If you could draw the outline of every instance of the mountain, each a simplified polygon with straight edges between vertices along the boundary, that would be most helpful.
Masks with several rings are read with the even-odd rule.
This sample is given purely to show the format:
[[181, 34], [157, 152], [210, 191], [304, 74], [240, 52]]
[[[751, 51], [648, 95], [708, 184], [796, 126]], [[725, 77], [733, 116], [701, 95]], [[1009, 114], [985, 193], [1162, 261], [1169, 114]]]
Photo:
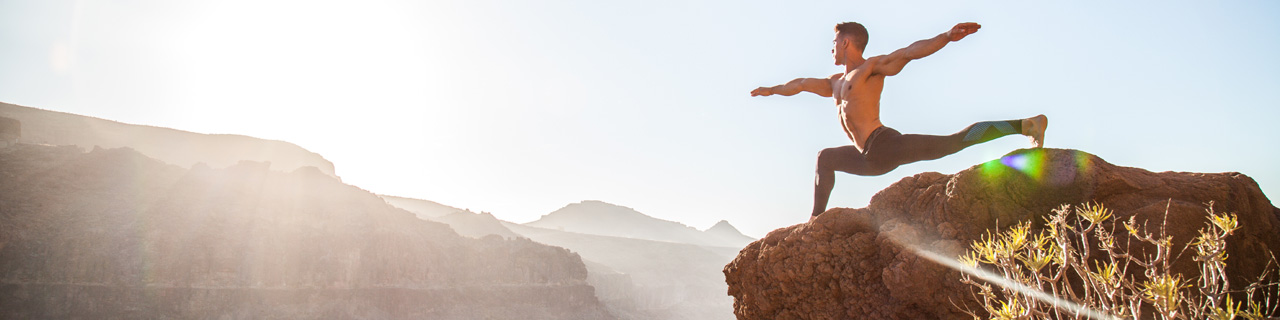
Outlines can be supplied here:
[[523, 238], [510, 230], [499, 220], [495, 218], [492, 214], [486, 213], [457, 212], [452, 214], [436, 218], [434, 221], [442, 222], [450, 226], [454, 230], [461, 235], [474, 238], [480, 238], [491, 235], [496, 235], [508, 239]]
[[580, 255], [588, 267], [588, 280], [596, 290], [597, 296], [610, 312], [622, 319], [663, 319], [667, 320], [688, 319], [732, 319], [732, 300], [724, 294], [727, 288], [720, 270], [724, 264], [732, 260], [738, 249], [725, 247], [712, 247], [672, 242], [585, 234], [506, 223], [510, 230], [539, 243], [566, 248]]
[[168, 164], [128, 148], [100, 149], [85, 153], [79, 147], [20, 144], [0, 150], [0, 284], [0, 318], [250, 318], [612, 319], [587, 280], [587, 268], [577, 253], [523, 239], [461, 237], [444, 224], [422, 220], [367, 191], [346, 184], [312, 166], [286, 172], [274, 171], [267, 163], [245, 161], [222, 169], [198, 164], [189, 169]]
[[461, 209], [426, 200], [385, 195], [380, 195], [386, 202], [394, 206], [411, 212], [423, 219], [430, 220], [460, 212], [470, 212], [467, 210]]
[[[736, 237], [722, 227], [714, 234], [709, 234], [677, 222], [654, 218], [629, 208], [598, 201], [584, 201], [579, 203], [572, 204], [543, 216], [539, 220], [527, 223], [527, 226], [586, 234], [599, 235], [710, 246], [739, 248], [753, 240], [747, 236]], [[734, 229], [732, 233], [740, 234]]]
[[418, 218], [447, 224], [456, 232], [461, 235], [473, 238], [482, 238], [489, 235], [496, 235], [507, 239], [520, 238], [520, 236], [505, 227], [501, 221], [489, 213], [476, 213], [427, 200], [385, 195], [380, 195], [388, 204], [414, 213]]
[[[739, 250], [734, 247], [721, 247], [588, 234], [541, 228], [501, 221], [489, 214], [459, 211], [448, 215], [424, 219], [446, 223], [460, 234], [475, 238], [481, 238], [496, 235], [506, 238], [527, 238], [538, 243], [565, 248], [581, 256], [587, 270], [587, 281], [595, 290], [596, 296], [611, 314], [621, 319], [633, 320], [732, 319], [732, 300], [723, 293], [728, 289], [720, 270]], [[419, 208], [452, 208], [438, 203], [423, 200], [382, 196], [394, 205], [415, 206]], [[712, 234], [742, 235], [726, 223], [719, 223]], [[633, 216], [637, 213], [622, 212]]]
[[333, 164], [321, 156], [291, 143], [237, 135], [196, 133], [166, 128], [130, 124], [73, 114], [45, 110], [4, 103], [0, 103], [0, 117], [12, 118], [20, 122], [21, 130], [17, 143], [56, 145], [75, 145], [88, 150], [95, 147], [110, 148], [128, 147], [148, 156], [186, 169], [197, 163], [202, 163], [219, 168], [233, 165], [243, 160], [269, 162], [274, 170], [289, 171], [308, 166], [317, 168], [324, 174], [337, 177]]
[[[1227, 275], [1232, 290], [1239, 290], [1262, 274], [1280, 248], [1280, 210], [1273, 206], [1253, 179], [1239, 173], [1152, 172], [1141, 169], [1113, 165], [1096, 156], [1076, 150], [1036, 149], [1016, 151], [1006, 156], [950, 175], [928, 172], [903, 179], [876, 194], [865, 209], [833, 208], [810, 222], [775, 230], [744, 248], [723, 270], [739, 319], [817, 318], [920, 319], [949, 319], [972, 318], [956, 307], [975, 298], [972, 289], [959, 281], [960, 273], [923, 257], [917, 252], [932, 252], [943, 257], [957, 257], [994, 229], [1003, 230], [1027, 220], [1039, 229], [1046, 216], [1061, 206], [1099, 203], [1112, 211], [1114, 221], [1135, 221], [1152, 233], [1166, 232], [1177, 251], [1199, 236], [1199, 229], [1206, 226], [1206, 204], [1212, 201], [1214, 211], [1235, 213], [1240, 226], [1227, 240]], [[1171, 263], [1170, 271], [1193, 279], [1200, 274], [1193, 249]], [[1128, 243], [1129, 231], [1119, 226], [1111, 234], [1117, 244]], [[1133, 240], [1130, 252], [1155, 252], [1154, 248]], [[1094, 249], [1093, 263], [1100, 263], [1105, 253]], [[1185, 294], [1194, 294], [1196, 280], [1189, 280]], [[1235, 301], [1246, 300], [1240, 294]]]
[[739, 243], [746, 244], [756, 240], [743, 234], [726, 220], [721, 220], [710, 228], [709, 228], [703, 232], [714, 239], [717, 239], [719, 243], [726, 243], [735, 244]]

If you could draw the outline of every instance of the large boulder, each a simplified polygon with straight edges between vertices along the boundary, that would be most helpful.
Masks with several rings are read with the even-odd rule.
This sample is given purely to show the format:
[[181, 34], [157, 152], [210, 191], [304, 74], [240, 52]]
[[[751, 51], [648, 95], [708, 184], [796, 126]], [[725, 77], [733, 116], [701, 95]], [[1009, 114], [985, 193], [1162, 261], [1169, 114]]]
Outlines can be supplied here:
[[[1253, 179], [1239, 173], [1152, 172], [1141, 169], [1112, 165], [1091, 154], [1075, 150], [1041, 149], [1016, 151], [1004, 157], [951, 175], [929, 172], [908, 177], [877, 193], [865, 209], [830, 209], [812, 222], [778, 229], [745, 248], [724, 270], [738, 319], [969, 318], [954, 305], [970, 300], [970, 288], [958, 281], [960, 273], [920, 256], [912, 248], [931, 251], [945, 257], [957, 257], [990, 229], [1003, 229], [1025, 220], [1042, 226], [1044, 217], [1063, 204], [1100, 203], [1113, 210], [1117, 219], [1126, 220], [1133, 215], [1150, 230], [1157, 230], [1167, 218], [1167, 233], [1173, 236], [1174, 248], [1179, 250], [1205, 226], [1208, 204], [1212, 200], [1214, 211], [1236, 213], [1242, 227], [1228, 239], [1228, 275], [1234, 290], [1257, 278], [1280, 245], [1280, 210], [1272, 205]], [[1191, 251], [1176, 261], [1173, 270], [1188, 276], [1197, 275]]]

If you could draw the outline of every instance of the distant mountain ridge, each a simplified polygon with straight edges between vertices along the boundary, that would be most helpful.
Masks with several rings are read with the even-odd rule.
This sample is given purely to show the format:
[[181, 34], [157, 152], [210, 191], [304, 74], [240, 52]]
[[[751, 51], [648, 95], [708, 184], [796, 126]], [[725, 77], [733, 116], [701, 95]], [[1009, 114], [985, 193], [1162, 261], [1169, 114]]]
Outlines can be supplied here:
[[505, 226], [512, 231], [539, 243], [566, 248], [581, 256], [588, 269], [588, 280], [596, 290], [596, 295], [618, 319], [635, 320], [664, 319], [669, 320], [732, 320], [732, 300], [723, 294], [728, 290], [720, 270], [738, 253], [739, 248], [705, 246], [691, 244], [587, 234], [534, 227], [506, 222]]
[[657, 230], [685, 236], [666, 240], [639, 239], [634, 232], [628, 236], [595, 234], [571, 231], [577, 228], [545, 228], [499, 220], [490, 214], [475, 213], [427, 200], [382, 195], [388, 203], [415, 213], [422, 219], [446, 223], [459, 234], [474, 238], [484, 238], [496, 235], [506, 238], [526, 238], [539, 243], [566, 248], [581, 256], [588, 269], [588, 281], [595, 289], [596, 295], [615, 317], [627, 320], [648, 320], [653, 319], [682, 320], [731, 319], [732, 301], [723, 294], [727, 289], [721, 273], [722, 266], [730, 261], [740, 248], [723, 244], [750, 242], [754, 240], [742, 234], [725, 220], [703, 232], [679, 223], [654, 218], [628, 208], [597, 201], [586, 201], [566, 206], [570, 211], [558, 210], [546, 222], [572, 222], [593, 221], [598, 223], [637, 226], [642, 229]]
[[4, 103], [0, 103], [0, 117], [12, 118], [21, 122], [21, 135], [17, 143], [57, 145], [75, 145], [88, 151], [98, 147], [107, 149], [128, 147], [148, 156], [179, 167], [188, 168], [197, 163], [204, 163], [216, 168], [228, 167], [242, 161], [270, 162], [272, 170], [288, 172], [303, 167], [315, 167], [326, 175], [338, 177], [333, 164], [322, 156], [289, 142], [263, 139], [241, 135], [219, 134], [204, 134], [167, 128], [132, 124], [73, 114], [46, 110]]
[[270, 169], [266, 163], [245, 161], [219, 170], [202, 164], [185, 169], [150, 158], [129, 148], [99, 149], [84, 154], [78, 147], [19, 144], [0, 153], [0, 260], [0, 319], [84, 318], [385, 319], [613, 319], [596, 297], [581, 258], [568, 250], [536, 243], [527, 239], [463, 238], [441, 223], [425, 221], [364, 190], [346, 184], [309, 166], [286, 173]]
[[438, 218], [461, 212], [470, 212], [470, 211], [438, 203], [433, 201], [427, 200], [386, 195], [379, 196], [392, 205], [413, 213], [420, 218], [428, 220], [435, 220]]
[[651, 217], [630, 208], [595, 200], [590, 200], [568, 205], [525, 225], [535, 227], [588, 234], [691, 244], [708, 246], [740, 248], [755, 240], [742, 234], [725, 221], [717, 224], [722, 226], [712, 233], [704, 232], [680, 223]]

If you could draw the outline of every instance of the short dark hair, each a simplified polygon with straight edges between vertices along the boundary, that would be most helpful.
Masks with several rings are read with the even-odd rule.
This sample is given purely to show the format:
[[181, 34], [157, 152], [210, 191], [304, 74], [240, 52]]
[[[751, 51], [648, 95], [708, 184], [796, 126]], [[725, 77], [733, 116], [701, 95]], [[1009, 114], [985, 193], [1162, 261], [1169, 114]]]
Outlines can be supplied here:
[[846, 22], [835, 25], [835, 31], [843, 36], [848, 36], [853, 37], [854, 44], [858, 49], [860, 51], [865, 51], [869, 36], [866, 28], [862, 24], [855, 22]]

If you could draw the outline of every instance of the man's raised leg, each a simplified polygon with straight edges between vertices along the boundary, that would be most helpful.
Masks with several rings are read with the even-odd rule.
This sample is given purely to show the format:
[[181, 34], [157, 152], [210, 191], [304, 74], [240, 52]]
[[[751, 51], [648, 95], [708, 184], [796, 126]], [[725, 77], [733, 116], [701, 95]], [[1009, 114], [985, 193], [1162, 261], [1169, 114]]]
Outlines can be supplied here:
[[893, 140], [878, 145], [873, 148], [868, 156], [877, 162], [887, 162], [899, 165], [920, 161], [937, 159], [960, 151], [970, 146], [990, 141], [1003, 136], [1014, 134], [1020, 134], [1027, 135], [1033, 139], [1033, 147], [1042, 147], [1044, 129], [1047, 125], [1047, 118], [1040, 115], [1032, 118], [1001, 121], [987, 121], [975, 123], [952, 135], [942, 136], [911, 134], [889, 137]]

